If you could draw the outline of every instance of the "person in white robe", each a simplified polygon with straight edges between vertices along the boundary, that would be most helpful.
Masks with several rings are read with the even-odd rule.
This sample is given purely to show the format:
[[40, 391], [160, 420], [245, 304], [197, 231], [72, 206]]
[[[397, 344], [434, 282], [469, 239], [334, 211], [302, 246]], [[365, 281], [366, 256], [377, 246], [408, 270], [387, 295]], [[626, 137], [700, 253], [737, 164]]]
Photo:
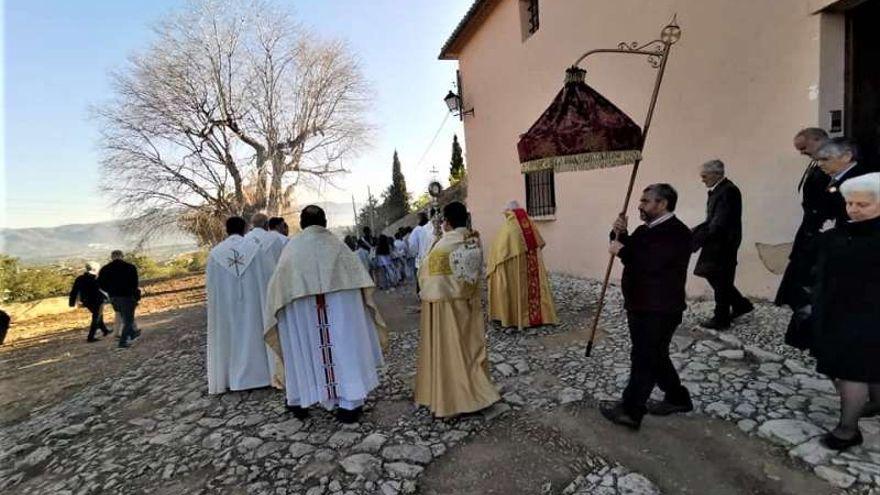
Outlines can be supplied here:
[[272, 384], [268, 357], [263, 337], [263, 315], [260, 294], [262, 282], [257, 269], [262, 263], [268, 263], [268, 255], [260, 250], [259, 245], [244, 238], [247, 226], [243, 218], [233, 217], [226, 221], [227, 238], [210, 251], [206, 271], [207, 307], [207, 358], [208, 392], [212, 394], [266, 387]]
[[[418, 273], [421, 263], [430, 250], [435, 240], [434, 231], [434, 226], [430, 221], [428, 215], [424, 212], [420, 212], [418, 224], [414, 229], [410, 236], [410, 249], [414, 252], [415, 258], [414, 266], [416, 273]], [[416, 275], [416, 294], [420, 292], [419, 278]]]
[[265, 277], [267, 283], [275, 264], [277, 262], [285, 243], [283, 239], [273, 231], [267, 230], [269, 219], [264, 213], [256, 213], [251, 218], [251, 230], [245, 235], [245, 239], [247, 239], [258, 244], [262, 250], [269, 253], [273, 263]]
[[[283, 217], [273, 217], [269, 219], [268, 226], [269, 233], [272, 233], [280, 240], [282, 248], [287, 243], [289, 234], [289, 227]], [[280, 255], [280, 249], [279, 251], [279, 257]]]
[[372, 299], [373, 281], [357, 256], [339, 239], [326, 229], [326, 216], [321, 208], [311, 205], [301, 210], [301, 231], [287, 243], [269, 284], [265, 311], [266, 327], [266, 341], [283, 362], [276, 371], [275, 380], [284, 384], [287, 408], [297, 417], [303, 419], [309, 415], [308, 407], [319, 404], [329, 411], [336, 407], [337, 419], [345, 424], [358, 421], [366, 397], [379, 383], [379, 370], [383, 365], [382, 347], [387, 339], [387, 329]]
[[[268, 230], [269, 217], [263, 213], [257, 213], [251, 216], [251, 229], [245, 234], [245, 239], [258, 245], [261, 251], [267, 255], [259, 258], [259, 263], [254, 267], [259, 281], [259, 303], [261, 307], [265, 306], [267, 286], [286, 242], [275, 232]], [[274, 375], [276, 366], [279, 365], [274, 354], [267, 345], [265, 349], [269, 361], [270, 371]]]

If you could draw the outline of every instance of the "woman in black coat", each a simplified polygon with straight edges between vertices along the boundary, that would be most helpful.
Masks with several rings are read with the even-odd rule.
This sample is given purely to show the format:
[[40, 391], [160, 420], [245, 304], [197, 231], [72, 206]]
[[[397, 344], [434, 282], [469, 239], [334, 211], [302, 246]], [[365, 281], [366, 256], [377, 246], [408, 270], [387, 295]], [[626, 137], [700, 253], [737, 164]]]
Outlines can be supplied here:
[[828, 448], [842, 450], [862, 443], [862, 436], [858, 426], [859, 418], [867, 414], [875, 414], [880, 403], [880, 306], [877, 302], [880, 298], [880, 173], [872, 173], [845, 182], [840, 188], [847, 202], [847, 211], [851, 221], [823, 234], [819, 239], [812, 316], [815, 332], [813, 352], [817, 359], [817, 370], [833, 379], [841, 400], [841, 413], [839, 425], [821, 440]]

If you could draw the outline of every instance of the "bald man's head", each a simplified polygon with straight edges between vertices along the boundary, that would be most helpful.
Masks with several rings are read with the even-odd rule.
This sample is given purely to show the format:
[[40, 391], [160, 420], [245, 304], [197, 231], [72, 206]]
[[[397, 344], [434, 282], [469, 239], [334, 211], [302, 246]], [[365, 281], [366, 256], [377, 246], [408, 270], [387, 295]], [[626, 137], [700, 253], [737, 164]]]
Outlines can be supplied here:
[[252, 228], [257, 228], [266, 229], [268, 224], [269, 218], [266, 214], [262, 213], [257, 213], [252, 216], [250, 221]]

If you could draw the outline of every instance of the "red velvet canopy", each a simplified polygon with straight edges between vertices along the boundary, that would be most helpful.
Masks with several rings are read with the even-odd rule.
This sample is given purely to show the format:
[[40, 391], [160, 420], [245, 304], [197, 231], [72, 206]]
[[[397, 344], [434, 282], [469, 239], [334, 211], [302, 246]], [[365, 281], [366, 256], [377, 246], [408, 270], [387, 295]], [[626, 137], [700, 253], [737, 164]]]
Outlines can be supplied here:
[[584, 82], [585, 70], [572, 66], [566, 72], [566, 83], [548, 108], [525, 134], [521, 135], [517, 146], [523, 173], [549, 169], [559, 172], [586, 170], [625, 165], [641, 159], [642, 133], [640, 127], [620, 109]]

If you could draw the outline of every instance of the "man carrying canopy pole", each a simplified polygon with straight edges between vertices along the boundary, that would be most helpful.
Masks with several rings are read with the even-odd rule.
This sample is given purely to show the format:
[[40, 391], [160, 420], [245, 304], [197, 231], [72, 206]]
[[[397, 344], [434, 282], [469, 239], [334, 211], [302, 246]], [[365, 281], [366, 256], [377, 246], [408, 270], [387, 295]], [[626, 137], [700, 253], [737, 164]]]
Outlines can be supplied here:
[[[639, 206], [640, 218], [646, 223], [628, 235], [626, 217], [620, 216], [614, 224], [609, 252], [620, 259], [624, 266], [621, 285], [632, 345], [630, 377], [621, 402], [603, 404], [602, 414], [612, 422], [637, 430], [645, 413], [660, 415], [691, 411], [693, 407], [688, 390], [682, 385], [676, 370], [669, 356], [669, 348], [673, 334], [680, 323], [686, 306], [685, 284], [692, 247], [691, 230], [674, 215], [677, 199], [677, 192], [669, 184], [652, 184], [644, 190]], [[665, 394], [664, 400], [658, 403], [646, 404], [656, 384]]]

